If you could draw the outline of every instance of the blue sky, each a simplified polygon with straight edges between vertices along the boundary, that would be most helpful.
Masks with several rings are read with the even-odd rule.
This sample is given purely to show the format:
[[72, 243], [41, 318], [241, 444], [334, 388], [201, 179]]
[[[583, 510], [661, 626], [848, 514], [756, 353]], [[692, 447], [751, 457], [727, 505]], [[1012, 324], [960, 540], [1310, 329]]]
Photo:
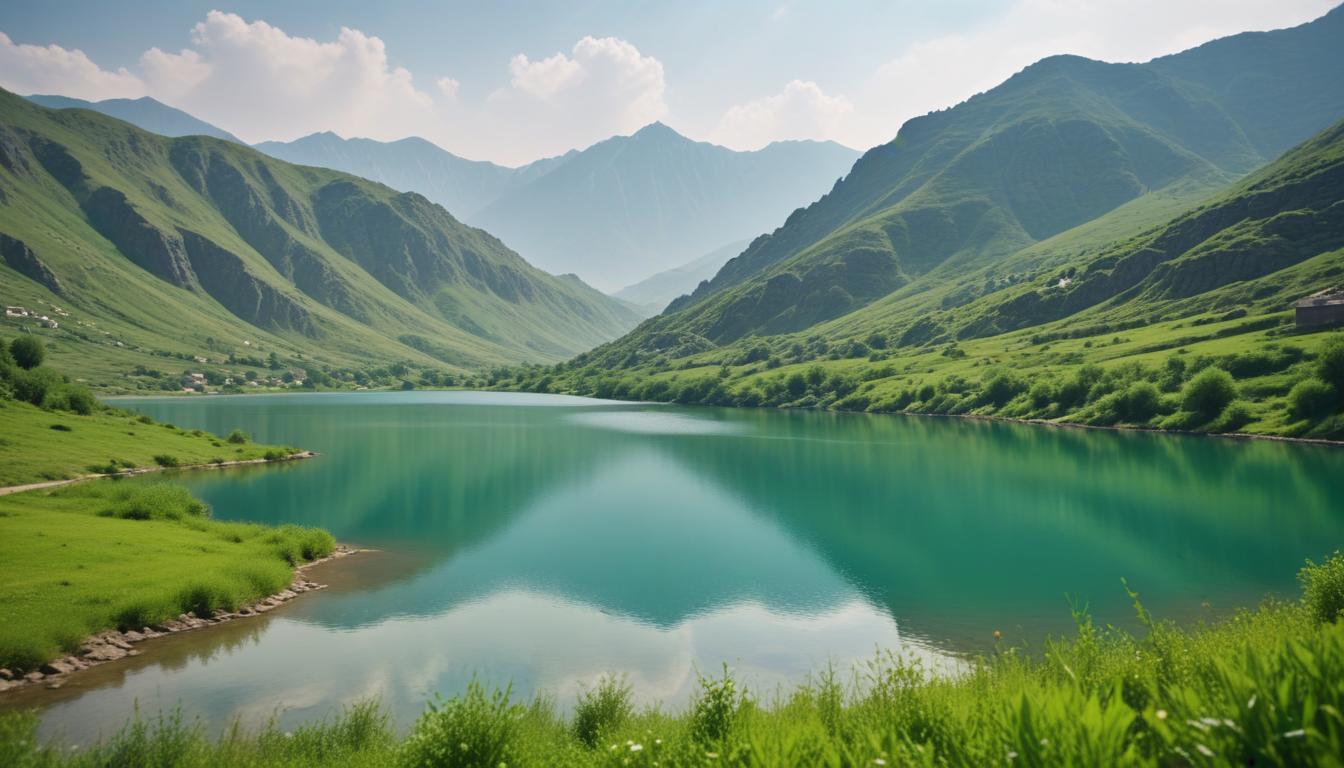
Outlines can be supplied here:
[[1334, 0], [945, 0], [940, 2], [760, 0], [622, 3], [603, 0], [572, 2], [178, 2], [122, 3], [49, 1], [0, 5], [0, 85], [22, 93], [53, 92], [87, 98], [154, 96], [253, 141], [294, 138], [320, 129], [384, 139], [420, 134], [461, 155], [514, 164], [580, 147], [659, 119], [689, 136], [747, 150], [787, 138], [833, 139], [861, 149], [890, 139], [904, 119], [963, 100], [1047, 54], [1073, 53], [1109, 60], [1143, 60], [1238, 31], [1288, 26], [1313, 19], [1330, 8]]

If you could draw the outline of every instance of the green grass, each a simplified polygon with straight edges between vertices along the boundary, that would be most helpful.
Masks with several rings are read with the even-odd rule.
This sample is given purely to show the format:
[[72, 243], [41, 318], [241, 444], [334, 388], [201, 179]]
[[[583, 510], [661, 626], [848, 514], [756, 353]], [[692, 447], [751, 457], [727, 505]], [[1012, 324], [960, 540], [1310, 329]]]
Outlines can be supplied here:
[[295, 564], [331, 553], [334, 543], [329, 533], [296, 526], [272, 527], [210, 520], [207, 508], [182, 487], [160, 482], [109, 479], [84, 482], [50, 491], [35, 491], [0, 497], [0, 604], [5, 605], [5, 621], [0, 624], [0, 666], [27, 670], [76, 647], [88, 635], [107, 628], [136, 629], [191, 611], [207, 617], [212, 610], [233, 608], [288, 586]]
[[462, 694], [430, 706], [403, 738], [374, 702], [357, 705], [332, 720], [283, 733], [273, 726], [252, 734], [235, 728], [216, 739], [180, 717], [134, 721], [110, 740], [72, 750], [38, 745], [35, 716], [18, 714], [0, 718], [0, 763], [18, 766], [288, 766], [311, 765], [489, 766], [938, 765], [946, 766], [1241, 765], [1283, 766], [1338, 765], [1344, 742], [1344, 623], [1335, 619], [1344, 605], [1344, 557], [1337, 553], [1324, 564], [1303, 569], [1304, 599], [1300, 602], [1272, 602], [1213, 624], [1184, 629], [1153, 619], [1133, 597], [1145, 630], [1141, 636], [1095, 626], [1079, 612], [1076, 634], [1029, 654], [1005, 648], [969, 663], [961, 673], [935, 676], [912, 660], [880, 654], [850, 677], [829, 669], [789, 692], [750, 691], [728, 671], [702, 676], [691, 702], [682, 709], [635, 708], [630, 687], [610, 677], [580, 696], [572, 716], [563, 716], [549, 697], [518, 701], [510, 692], [473, 683]]
[[264, 458], [268, 452], [292, 453], [292, 449], [252, 443], [233, 444], [208, 433], [147, 421], [136, 415], [112, 409], [85, 416], [63, 411], [49, 411], [21, 402], [0, 399], [0, 487], [79, 477], [87, 474], [161, 465], [156, 457], [174, 460], [180, 465], [208, 464], [215, 460], [228, 461]]

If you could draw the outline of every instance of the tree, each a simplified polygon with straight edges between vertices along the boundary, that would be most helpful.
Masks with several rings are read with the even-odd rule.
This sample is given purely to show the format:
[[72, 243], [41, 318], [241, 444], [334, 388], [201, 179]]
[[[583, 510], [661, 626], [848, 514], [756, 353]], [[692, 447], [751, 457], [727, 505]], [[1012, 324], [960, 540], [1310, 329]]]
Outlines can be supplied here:
[[1329, 413], [1334, 407], [1338, 397], [1334, 386], [1317, 379], [1304, 379], [1296, 384], [1288, 394], [1289, 415], [1296, 419], [1312, 419]]
[[1344, 395], [1344, 335], [1336, 334], [1327, 340], [1320, 351], [1317, 361], [1317, 375], [1320, 379], [1334, 387], [1337, 393]]
[[1186, 385], [1183, 396], [1183, 406], [1185, 410], [1193, 412], [1208, 420], [1216, 417], [1221, 414], [1224, 408], [1236, 398], [1237, 390], [1232, 376], [1222, 368], [1208, 367], [1196, 374]]
[[16, 337], [11, 343], [9, 349], [12, 356], [17, 364], [24, 369], [30, 370], [40, 366], [45, 358], [45, 349], [40, 339], [30, 335]]

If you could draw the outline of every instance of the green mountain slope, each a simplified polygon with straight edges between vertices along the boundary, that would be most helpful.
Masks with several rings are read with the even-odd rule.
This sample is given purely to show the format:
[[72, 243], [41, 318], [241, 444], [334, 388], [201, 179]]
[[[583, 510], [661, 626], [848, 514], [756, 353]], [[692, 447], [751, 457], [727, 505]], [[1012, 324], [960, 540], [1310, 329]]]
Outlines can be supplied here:
[[777, 142], [755, 152], [741, 152], [685, 138], [659, 122], [630, 135], [608, 139], [569, 157], [564, 163], [530, 183], [507, 193], [472, 218], [472, 222], [487, 228], [538, 266], [556, 272], [575, 272], [603, 290], [616, 290], [660, 272], [679, 266], [729, 242], [752, 237], [825, 190], [850, 167], [858, 153], [834, 143], [803, 141]]
[[338, 172], [289, 165], [237, 144], [204, 137], [165, 138], [86, 110], [49, 110], [0, 92], [0, 220], [5, 266], [0, 269], [5, 304], [58, 305], [70, 313], [57, 334], [113, 370], [130, 368], [137, 355], [208, 356], [204, 350], [269, 351], [340, 366], [394, 361], [471, 370], [508, 362], [559, 360], [629, 329], [637, 317], [628, 307], [569, 277], [556, 277], [535, 269], [489, 234], [466, 226], [420, 195], [403, 193]]
[[379, 182], [398, 190], [419, 193], [469, 222], [475, 214], [507, 192], [527, 184], [561, 164], [575, 153], [540, 160], [518, 168], [511, 168], [484, 161], [472, 161], [457, 156], [424, 139], [413, 137], [391, 142], [384, 142], [363, 138], [346, 139], [325, 131], [288, 142], [269, 141], [254, 145], [257, 149], [288, 162], [334, 169]]
[[65, 96], [35, 94], [27, 97], [29, 101], [51, 109], [79, 108], [92, 110], [129, 123], [152, 133], [173, 137], [196, 135], [209, 136], [239, 143], [244, 143], [232, 134], [216, 126], [149, 97], [134, 99], [108, 99], [95, 102]]
[[[985, 270], [1003, 264], [1030, 247], [1112, 214], [1149, 225], [1255, 168], [1344, 114], [1344, 46], [1344, 11], [1294, 29], [1235, 36], [1145, 64], [1108, 64], [1064, 55], [1043, 60], [995, 88], [950, 109], [908, 121], [893, 142], [869, 151], [831, 192], [755, 242], [692, 295], [673, 303], [663, 317], [642, 327], [636, 341], [691, 336], [718, 345], [748, 336], [796, 332], [852, 313], [891, 295], [924, 296], [931, 292], [983, 291]], [[899, 337], [924, 318], [911, 313], [895, 331]], [[990, 277], [1001, 282], [1019, 279], [1026, 264], [1016, 273]], [[1075, 239], [1079, 248], [1104, 241]]]

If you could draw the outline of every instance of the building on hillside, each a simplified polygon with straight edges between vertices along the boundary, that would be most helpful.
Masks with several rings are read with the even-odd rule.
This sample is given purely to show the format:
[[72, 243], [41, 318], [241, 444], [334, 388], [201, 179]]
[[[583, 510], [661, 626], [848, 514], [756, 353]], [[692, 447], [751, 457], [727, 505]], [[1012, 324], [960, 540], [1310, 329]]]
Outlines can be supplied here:
[[1295, 319], [1297, 327], [1320, 327], [1344, 324], [1344, 290], [1332, 288], [1314, 294], [1297, 302], [1295, 309]]
[[7, 317], [21, 318], [30, 316], [28, 312], [23, 306], [7, 306], [5, 309], [5, 313]]
[[34, 317], [38, 325], [52, 329], [58, 328], [58, 322], [45, 315]]

